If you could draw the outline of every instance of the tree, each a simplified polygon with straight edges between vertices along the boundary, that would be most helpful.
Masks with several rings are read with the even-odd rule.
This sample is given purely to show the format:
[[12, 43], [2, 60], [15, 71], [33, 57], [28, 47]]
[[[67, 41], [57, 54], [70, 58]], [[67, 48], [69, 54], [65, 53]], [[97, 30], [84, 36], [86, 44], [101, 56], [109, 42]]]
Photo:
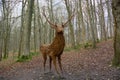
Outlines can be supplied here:
[[106, 0], [106, 3], [108, 15], [107, 18], [108, 16], [107, 20], [108, 18], [107, 22], [109, 23], [107, 23], [108, 31], [108, 35], [111, 39], [113, 36], [113, 32], [112, 21], [113, 23], [112, 16], [111, 12], [112, 14], [111, 9], [110, 0]]
[[4, 53], [3, 57], [6, 58], [8, 57], [9, 49], [7, 48], [9, 48], [10, 34], [11, 30], [10, 21], [11, 13], [10, 15], [11, 11], [11, 7], [9, 3], [8, 3], [4, 0], [2, 0], [3, 12], [3, 25], [4, 23], [3, 27], [4, 25], [4, 30], [5, 30], [3, 34], [4, 36], [4, 41], [3, 45], [4, 43], [4, 48], [3, 49]]
[[120, 66], [120, 4], [119, 6], [120, 0], [112, 0], [112, 9], [114, 20], [115, 33], [114, 36], [114, 53], [113, 64], [112, 62], [113, 66]]
[[24, 9], [26, 1], [25, 3], [24, 0], [22, 0], [22, 5], [21, 18], [21, 22], [20, 33], [20, 37], [19, 46], [18, 57], [20, 57], [22, 52], [23, 42], [23, 34], [24, 22]]
[[82, 33], [81, 37], [82, 35], [81, 39], [82, 37], [82, 42], [85, 42], [86, 38], [84, 37], [86, 37], [85, 34], [86, 36], [85, 31], [85, 26], [83, 18], [83, 12], [81, 2], [82, 4], [82, 0], [80, 0], [78, 1], [79, 7], [78, 16], [79, 20], [78, 18], [79, 22], [78, 20], [79, 26], [81, 24], [82, 29]]
[[[74, 28], [72, 22], [70, 20], [69, 24], [70, 28], [69, 26], [70, 29], [70, 31], [71, 39], [72, 47], [75, 48], [75, 41], [74, 32]], [[64, 0], [65, 2], [66, 7], [68, 15], [68, 20], [70, 18], [71, 14], [74, 14], [70, 11], [72, 10], [70, 5], [70, 1], [68, 0]]]
[[[36, 47], [37, 47], [37, 43], [36, 43], [37, 42], [37, 26], [36, 26], [36, 13], [34, 8], [34, 29], [33, 32], [34, 32], [34, 52], [36, 53]], [[34, 7], [35, 8], [35, 7]]]
[[24, 34], [25, 32], [24, 40], [25, 38], [24, 42], [25, 40], [24, 49], [24, 56], [29, 56], [30, 50], [30, 40], [31, 32], [31, 28], [32, 16], [34, 3], [34, 0], [29, 0], [28, 3], [27, 10], [26, 23], [25, 30]]
[[[90, 0], [90, 4], [88, 0], [86, 0], [88, 13], [90, 25], [92, 37], [92, 45], [94, 49], [96, 46], [95, 35], [94, 30], [94, 26], [93, 28], [94, 25], [94, 21], [93, 14], [92, 10], [93, 11], [92, 3], [91, 0]], [[90, 7], [89, 8], [89, 6], [90, 6]]]
[[98, 9], [99, 23], [100, 35], [100, 39], [103, 40], [107, 40], [106, 29], [105, 21], [105, 17], [104, 12], [105, 14], [104, 9], [104, 4], [102, 0], [97, 0], [98, 5]]
[[[49, 1], [48, 4], [48, 8], [50, 20], [54, 23], [55, 23], [54, 20], [55, 16], [54, 18], [53, 9], [53, 0], [47, 0]], [[50, 38], [50, 43], [51, 43], [54, 36], [54, 30], [50, 28], [50, 36], [49, 34]]]
[[94, 24], [94, 28], [95, 40], [97, 43], [98, 35], [97, 25], [97, 21], [96, 8], [96, 0], [93, 0], [93, 11], [91, 12], [93, 12]]
[[2, 59], [2, 54], [3, 42], [3, 28], [2, 21], [0, 21], [0, 62]]

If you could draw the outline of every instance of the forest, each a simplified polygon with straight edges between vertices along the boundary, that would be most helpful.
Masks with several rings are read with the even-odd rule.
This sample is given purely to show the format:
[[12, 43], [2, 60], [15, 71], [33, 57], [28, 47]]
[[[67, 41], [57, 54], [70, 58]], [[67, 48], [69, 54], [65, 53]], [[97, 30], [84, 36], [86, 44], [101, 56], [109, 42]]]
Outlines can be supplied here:
[[0, 0], [0, 80], [120, 80], [120, 40], [120, 0]]

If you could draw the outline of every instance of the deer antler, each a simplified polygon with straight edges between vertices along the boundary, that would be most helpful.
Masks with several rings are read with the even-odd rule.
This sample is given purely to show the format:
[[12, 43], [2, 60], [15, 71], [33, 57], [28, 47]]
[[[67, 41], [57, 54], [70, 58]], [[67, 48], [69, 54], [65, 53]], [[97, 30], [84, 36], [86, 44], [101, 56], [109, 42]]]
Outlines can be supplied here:
[[[69, 17], [69, 19], [62, 25], [65, 26], [75, 15], [75, 13], [73, 15]], [[75, 12], [75, 9], [74, 10], [73, 12]]]
[[55, 26], [55, 24], [54, 24], [48, 20], [45, 14], [45, 10], [43, 8], [43, 15], [46, 19], [47, 21], [51, 26], [53, 29]]

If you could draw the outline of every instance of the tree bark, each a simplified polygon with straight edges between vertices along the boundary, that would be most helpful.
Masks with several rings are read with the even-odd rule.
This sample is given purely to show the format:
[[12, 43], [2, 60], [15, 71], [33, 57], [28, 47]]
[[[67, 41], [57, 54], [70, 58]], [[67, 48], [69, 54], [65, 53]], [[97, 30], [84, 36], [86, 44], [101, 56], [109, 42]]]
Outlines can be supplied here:
[[25, 32], [25, 43], [24, 52], [24, 56], [29, 56], [30, 50], [30, 40], [31, 32], [31, 28], [32, 16], [34, 3], [34, 0], [29, 0], [28, 3], [27, 10], [28, 8], [26, 21]]
[[80, 16], [78, 16], [80, 20], [79, 19], [82, 29], [82, 35], [81, 36], [83, 44], [86, 40], [86, 31], [84, 22], [83, 17], [82, 4], [81, 5], [82, 1], [83, 0], [79, 0], [78, 4], [79, 2], [79, 14], [78, 15]]
[[[93, 21], [94, 17], [93, 19], [93, 14], [92, 10], [93, 12], [92, 4], [91, 0], [90, 0], [90, 4], [88, 0], [86, 0], [87, 4], [87, 8], [88, 12], [90, 25], [92, 37], [92, 47], [95, 48], [96, 46], [95, 36], [94, 29], [94, 19]], [[90, 10], [91, 8], [91, 12]], [[89, 6], [90, 6], [90, 7], [89, 8]]]
[[34, 8], [34, 51], [36, 54], [37, 42], [37, 31], [36, 18], [36, 13]]
[[107, 18], [108, 16], [108, 24], [107, 22], [108, 26], [108, 37], [111, 38], [113, 37], [113, 28], [112, 23], [113, 21], [112, 20], [111, 9], [110, 0], [106, 0], [107, 11], [108, 15]]
[[[3, 23], [5, 28], [4, 29], [4, 44], [3, 53], [4, 51], [3, 57], [6, 58], [8, 57], [9, 49], [7, 48], [9, 48], [10, 34], [11, 30], [9, 18], [10, 16], [10, 4], [5, 2], [5, 0], [2, 0], [3, 10]], [[7, 6], [6, 7], [6, 5], [7, 5]]]
[[4, 32], [3, 28], [2, 21], [0, 21], [0, 62], [2, 59], [2, 55], [3, 43], [3, 30]]
[[115, 32], [114, 37], [114, 52], [113, 65], [116, 66], [120, 66], [120, 7], [119, 3], [120, 5], [120, 0], [112, 0], [112, 6], [114, 21]]
[[21, 22], [20, 35], [19, 48], [18, 53], [18, 57], [20, 57], [22, 52], [23, 46], [23, 32], [24, 28], [23, 30], [24, 26], [24, 7], [25, 3], [24, 5], [24, 0], [22, 0], [22, 5], [21, 18]]

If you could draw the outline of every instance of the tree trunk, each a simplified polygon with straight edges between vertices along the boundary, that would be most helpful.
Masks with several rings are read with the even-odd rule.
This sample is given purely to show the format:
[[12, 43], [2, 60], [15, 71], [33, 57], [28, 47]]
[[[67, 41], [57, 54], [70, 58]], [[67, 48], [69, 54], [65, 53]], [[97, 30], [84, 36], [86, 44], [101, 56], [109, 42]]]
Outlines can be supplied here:
[[98, 34], [97, 25], [97, 21], [96, 8], [96, 2], [95, 1], [97, 0], [93, 0], [93, 11], [94, 23], [94, 29], [95, 41], [99, 40], [98, 39]]
[[113, 36], [113, 31], [112, 20], [111, 9], [110, 0], [106, 0], [107, 11], [108, 15], [108, 34], [109, 38], [112, 38]]
[[2, 55], [3, 43], [3, 28], [2, 21], [0, 21], [0, 62], [2, 59]]
[[106, 28], [105, 23], [104, 12], [102, 0], [99, 0], [100, 4], [99, 5], [100, 14], [100, 18], [99, 22], [100, 20], [101, 30], [101, 39], [106, 40], [107, 40], [106, 33]]
[[85, 26], [84, 22], [83, 17], [82, 5], [81, 4], [82, 0], [79, 0], [78, 4], [79, 2], [79, 13], [78, 11], [79, 15], [78, 13], [79, 17], [80, 21], [79, 19], [82, 29], [81, 32], [82, 30], [82, 35], [81, 36], [83, 44], [86, 40], [86, 35]]
[[[74, 30], [73, 26], [71, 22], [72, 21], [69, 22], [70, 34], [68, 35], [71, 35], [71, 43], [73, 44], [71, 44], [74, 49], [75, 47], [75, 43]], [[64, 0], [65, 2], [66, 7], [68, 14], [68, 19], [69, 19], [72, 13], [71, 13], [70, 9], [69, 0]]]
[[24, 5], [24, 0], [22, 0], [22, 5], [21, 18], [21, 22], [20, 35], [19, 48], [18, 53], [18, 57], [20, 57], [22, 52], [23, 46], [23, 34], [24, 22], [24, 7], [25, 3]]
[[43, 26], [42, 15], [41, 17], [39, 5], [39, 0], [37, 0], [37, 23], [39, 27], [38, 31], [39, 29], [39, 45], [41, 45], [42, 41], [42, 36], [41, 38], [42, 32], [42, 30], [41, 30]]
[[114, 52], [113, 65], [116, 66], [120, 66], [120, 4], [119, 6], [120, 0], [112, 0], [112, 6], [114, 21], [115, 32], [114, 37]]
[[8, 19], [10, 15], [10, 8], [9, 7], [5, 7], [7, 6], [5, 5], [10, 6], [10, 4], [5, 2], [5, 0], [2, 0], [3, 10], [3, 23], [5, 28], [4, 37], [4, 46], [3, 50], [4, 54], [3, 57], [6, 58], [8, 57], [9, 49], [8, 50], [9, 46], [10, 34], [11, 29], [10, 24], [10, 23], [9, 19]]
[[[91, 0], [90, 0], [90, 4], [88, 0], [86, 0], [87, 4], [87, 8], [88, 12], [90, 25], [92, 37], [92, 47], [95, 48], [96, 46], [95, 36], [94, 29], [94, 21], [93, 14], [92, 10], [93, 12], [92, 4]], [[91, 12], [90, 10], [91, 8]], [[89, 8], [89, 6], [90, 6], [90, 7]]]
[[34, 10], [34, 51], [36, 54], [37, 44], [37, 31], [36, 18], [36, 10], [35, 12], [36, 7]]
[[28, 8], [26, 20], [25, 33], [25, 43], [24, 52], [24, 56], [29, 56], [30, 50], [30, 42], [31, 28], [32, 16], [34, 3], [34, 0], [29, 0], [28, 3], [27, 10]]

